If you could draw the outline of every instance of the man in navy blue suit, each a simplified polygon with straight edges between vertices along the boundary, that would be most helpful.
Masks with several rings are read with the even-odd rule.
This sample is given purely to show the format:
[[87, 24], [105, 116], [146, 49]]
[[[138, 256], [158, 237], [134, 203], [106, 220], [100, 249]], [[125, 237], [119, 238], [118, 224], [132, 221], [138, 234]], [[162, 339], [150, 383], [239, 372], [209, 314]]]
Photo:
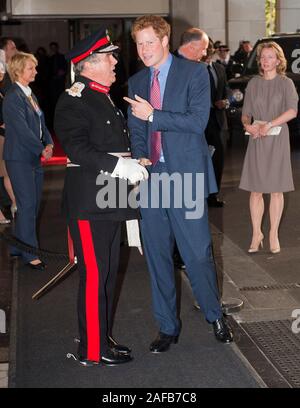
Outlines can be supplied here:
[[[210, 91], [209, 78], [206, 66], [174, 57], [169, 51], [170, 26], [164, 19], [158, 16], [149, 15], [137, 18], [132, 27], [132, 36], [137, 46], [138, 55], [146, 67], [129, 79], [129, 97], [125, 98], [130, 105], [128, 112], [128, 124], [130, 130], [133, 156], [149, 169], [150, 176], [148, 181], [149, 203], [141, 205], [141, 229], [146, 257], [151, 279], [154, 315], [159, 325], [159, 334], [150, 346], [150, 352], [159, 353], [168, 350], [171, 344], [177, 342], [181, 326], [177, 315], [176, 296], [173, 261], [173, 251], [175, 240], [187, 269], [187, 273], [195, 296], [208, 322], [213, 324], [214, 332], [218, 340], [229, 344], [233, 339], [232, 332], [225, 322], [219, 302], [215, 268], [211, 251], [211, 238], [208, 221], [206, 197], [217, 190], [210, 154], [204, 134], [209, 115], [210, 105]], [[176, 181], [170, 184], [166, 190], [162, 183], [157, 182], [158, 176], [172, 178]], [[196, 208], [193, 214], [186, 198], [191, 193]], [[184, 194], [180, 198], [177, 194], [182, 183]], [[198, 190], [202, 184], [203, 189], [201, 198]], [[155, 200], [157, 205], [152, 205]]]

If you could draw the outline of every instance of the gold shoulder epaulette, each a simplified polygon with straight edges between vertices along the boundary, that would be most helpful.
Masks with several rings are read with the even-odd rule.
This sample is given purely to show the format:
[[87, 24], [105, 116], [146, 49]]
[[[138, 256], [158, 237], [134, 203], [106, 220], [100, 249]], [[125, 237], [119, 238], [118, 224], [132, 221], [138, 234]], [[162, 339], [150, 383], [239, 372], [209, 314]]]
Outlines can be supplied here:
[[65, 90], [70, 96], [76, 97], [80, 97], [82, 96], [82, 92], [85, 87], [85, 84], [80, 82], [75, 82], [70, 88]]

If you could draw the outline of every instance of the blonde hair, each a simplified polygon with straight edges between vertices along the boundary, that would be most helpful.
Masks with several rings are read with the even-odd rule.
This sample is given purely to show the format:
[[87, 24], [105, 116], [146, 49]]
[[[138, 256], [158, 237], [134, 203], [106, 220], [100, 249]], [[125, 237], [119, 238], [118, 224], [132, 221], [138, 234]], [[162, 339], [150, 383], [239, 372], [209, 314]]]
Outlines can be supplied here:
[[17, 52], [11, 59], [8, 65], [8, 71], [12, 81], [15, 82], [19, 79], [18, 78], [24, 71], [26, 64], [27, 61], [31, 61], [37, 66], [38, 62], [37, 60], [33, 54], [21, 52]]
[[170, 40], [171, 28], [170, 26], [165, 19], [159, 16], [153, 15], [145, 15], [147, 16], [142, 16], [136, 19], [133, 24], [131, 32], [131, 35], [134, 41], [136, 41], [136, 33], [140, 31], [149, 27], [152, 27], [155, 33], [161, 41], [166, 35]]
[[270, 42], [265, 42], [258, 45], [257, 50], [257, 57], [256, 57], [259, 68], [259, 72], [262, 76], [263, 74], [263, 69], [262, 69], [260, 61], [263, 48], [264, 49], [272, 49], [275, 51], [277, 59], [279, 60], [279, 64], [276, 66], [276, 70], [278, 74], [283, 75], [285, 75], [286, 70], [287, 66], [287, 62], [284, 53], [282, 49], [276, 42], [272, 41]]

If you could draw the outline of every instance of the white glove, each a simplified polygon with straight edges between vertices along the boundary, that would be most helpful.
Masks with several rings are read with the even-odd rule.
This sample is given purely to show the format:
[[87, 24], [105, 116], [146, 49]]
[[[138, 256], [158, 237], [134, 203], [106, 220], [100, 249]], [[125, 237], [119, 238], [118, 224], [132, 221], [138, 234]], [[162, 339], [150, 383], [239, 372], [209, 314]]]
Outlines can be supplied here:
[[118, 177], [127, 180], [129, 180], [131, 184], [134, 184], [139, 181], [146, 180], [148, 179], [148, 172], [143, 166], [138, 163], [138, 160], [134, 159], [125, 159], [120, 157], [118, 160], [117, 164], [111, 175], [113, 177]]

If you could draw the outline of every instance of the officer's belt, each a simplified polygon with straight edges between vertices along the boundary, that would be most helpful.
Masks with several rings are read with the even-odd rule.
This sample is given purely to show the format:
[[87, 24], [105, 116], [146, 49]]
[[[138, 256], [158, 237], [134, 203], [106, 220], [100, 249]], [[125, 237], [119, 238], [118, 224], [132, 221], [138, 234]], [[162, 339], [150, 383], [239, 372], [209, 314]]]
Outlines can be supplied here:
[[[131, 158], [131, 152], [115, 152], [111, 153], [106, 153], [112, 155], [116, 157], [129, 158]], [[80, 165], [76, 164], [71, 162], [69, 158], [67, 158], [67, 167], [80, 167]]]

